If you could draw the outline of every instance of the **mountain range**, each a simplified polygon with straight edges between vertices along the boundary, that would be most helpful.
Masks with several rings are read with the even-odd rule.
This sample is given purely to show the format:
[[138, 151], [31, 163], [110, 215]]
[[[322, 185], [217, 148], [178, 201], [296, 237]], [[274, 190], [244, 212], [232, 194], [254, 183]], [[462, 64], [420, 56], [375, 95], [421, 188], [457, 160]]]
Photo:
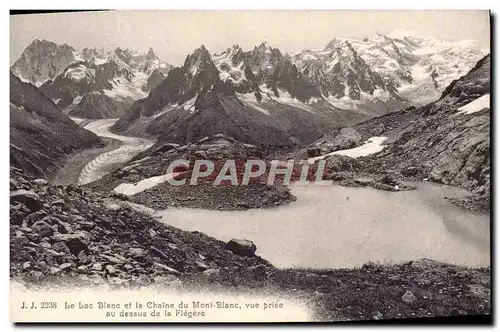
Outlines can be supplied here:
[[151, 48], [144, 54], [118, 48], [111, 52], [93, 48], [86, 48], [78, 52], [68, 44], [60, 45], [44, 40], [34, 40], [11, 67], [11, 71], [22, 80], [32, 82], [45, 95], [71, 116], [86, 118], [121, 118], [112, 128], [114, 132], [144, 136], [157, 136], [161, 142], [185, 143], [221, 132], [247, 143], [278, 145], [309, 144], [326, 132], [406, 107], [438, 99], [445, 87], [472, 68], [477, 61], [490, 51], [470, 41], [447, 42], [428, 37], [419, 37], [400, 31], [387, 35], [380, 34], [361, 40], [335, 38], [320, 50], [306, 50], [290, 55], [264, 42], [247, 52], [236, 44], [219, 54], [212, 54], [202, 45], [187, 56], [182, 66], [174, 67], [160, 60]]
[[59, 45], [49, 41], [36, 39], [27, 47], [16, 62], [11, 66], [11, 71], [23, 81], [32, 83], [70, 115], [78, 117], [95, 118], [111, 118], [121, 116], [131, 105], [135, 100], [146, 97], [149, 91], [164, 78], [172, 66], [160, 60], [151, 48], [146, 54], [118, 48], [111, 52], [106, 52], [102, 49], [90, 48], [85, 48], [79, 52], [67, 44]]

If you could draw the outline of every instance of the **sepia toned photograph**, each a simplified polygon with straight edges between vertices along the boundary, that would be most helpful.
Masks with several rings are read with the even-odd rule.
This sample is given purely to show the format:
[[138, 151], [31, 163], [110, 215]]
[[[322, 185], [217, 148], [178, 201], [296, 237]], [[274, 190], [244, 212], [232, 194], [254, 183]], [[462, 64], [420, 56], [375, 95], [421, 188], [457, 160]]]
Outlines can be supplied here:
[[189, 10], [110, 10], [65, 12], [10, 12], [10, 320], [15, 323], [65, 322], [246, 323], [353, 322], [428, 323], [439, 322], [492, 323], [491, 286], [490, 136], [491, 14], [488, 10]]

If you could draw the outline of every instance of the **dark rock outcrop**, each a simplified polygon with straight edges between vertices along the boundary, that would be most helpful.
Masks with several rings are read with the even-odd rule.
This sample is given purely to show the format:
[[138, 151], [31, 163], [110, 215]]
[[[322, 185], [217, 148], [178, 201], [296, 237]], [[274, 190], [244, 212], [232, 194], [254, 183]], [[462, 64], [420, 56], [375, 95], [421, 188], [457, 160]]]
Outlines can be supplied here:
[[32, 191], [22, 190], [18, 190], [13, 192], [10, 194], [10, 201], [13, 202], [19, 202], [25, 205], [30, 211], [35, 212], [41, 209], [42, 207], [42, 203], [39, 196], [34, 192]]
[[68, 113], [71, 116], [82, 118], [92, 119], [117, 118], [124, 114], [127, 104], [124, 103], [117, 100], [112, 99], [105, 94], [94, 91], [84, 95], [78, 104], [70, 106]]
[[164, 74], [159, 70], [161, 69], [154, 69], [150, 76], [149, 77], [147, 82], [142, 88], [142, 90], [146, 91], [150, 91], [160, 84], [165, 78], [165, 74]]
[[238, 255], [245, 256], [254, 256], [257, 249], [256, 245], [251, 241], [250, 240], [242, 239], [232, 239], [227, 243], [226, 248]]

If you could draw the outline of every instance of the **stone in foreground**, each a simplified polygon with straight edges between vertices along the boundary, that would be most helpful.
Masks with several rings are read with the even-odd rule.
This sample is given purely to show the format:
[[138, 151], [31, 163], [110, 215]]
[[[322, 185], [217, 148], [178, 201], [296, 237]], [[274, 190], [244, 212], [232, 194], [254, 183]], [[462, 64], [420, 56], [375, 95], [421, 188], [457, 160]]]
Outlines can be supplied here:
[[252, 241], [244, 239], [232, 239], [226, 244], [226, 248], [236, 254], [242, 256], [254, 256], [257, 248], [255, 244]]
[[15, 202], [19, 202], [25, 204], [31, 212], [35, 212], [41, 209], [42, 207], [41, 199], [40, 199], [39, 195], [32, 191], [22, 190], [18, 190], [16, 191], [11, 193], [10, 195], [10, 199], [11, 203]]

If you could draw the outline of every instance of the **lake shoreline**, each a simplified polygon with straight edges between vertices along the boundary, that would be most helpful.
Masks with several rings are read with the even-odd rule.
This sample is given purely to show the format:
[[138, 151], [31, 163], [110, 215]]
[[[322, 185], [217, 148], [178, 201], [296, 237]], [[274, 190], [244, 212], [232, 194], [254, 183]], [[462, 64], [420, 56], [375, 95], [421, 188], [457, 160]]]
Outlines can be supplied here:
[[[445, 198], [453, 195], [464, 197], [471, 194], [464, 189], [428, 183], [412, 183], [417, 190], [393, 192], [382, 191], [371, 188], [353, 188], [336, 185], [330, 186], [291, 186], [291, 192], [298, 199], [288, 204], [266, 209], [253, 209], [233, 211], [225, 211], [180, 207], [158, 210], [154, 215], [159, 221], [189, 231], [198, 231], [227, 242], [233, 237], [250, 239], [256, 243], [259, 254], [279, 268], [299, 267], [308, 268], [347, 268], [361, 266], [368, 261], [379, 262], [400, 262], [424, 258], [472, 267], [488, 265], [490, 260], [489, 225], [489, 214], [467, 211], [454, 205]], [[332, 266], [328, 257], [332, 257]]]

